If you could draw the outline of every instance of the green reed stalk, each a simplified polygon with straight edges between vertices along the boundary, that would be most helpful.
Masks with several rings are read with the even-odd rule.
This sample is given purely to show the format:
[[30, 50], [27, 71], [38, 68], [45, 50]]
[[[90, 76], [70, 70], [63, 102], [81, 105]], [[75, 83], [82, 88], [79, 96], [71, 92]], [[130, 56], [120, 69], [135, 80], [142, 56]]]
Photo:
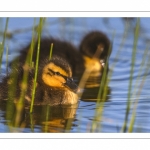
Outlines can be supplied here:
[[138, 40], [139, 32], [140, 24], [140, 20], [138, 17], [135, 30], [134, 38], [134, 42], [132, 54], [132, 61], [130, 73], [130, 78], [129, 82], [128, 95], [127, 105], [125, 117], [124, 124], [122, 128], [122, 131], [125, 132], [126, 132], [127, 128], [127, 124], [129, 115], [131, 102], [130, 98], [131, 98], [132, 83], [133, 77], [134, 67], [136, 55], [137, 47], [136, 49]]
[[101, 100], [104, 101], [106, 101], [101, 98], [103, 97], [103, 93], [104, 89], [107, 85], [106, 83], [108, 82], [107, 79], [108, 81], [107, 76], [107, 70], [108, 62], [108, 58], [105, 65], [107, 67], [104, 67], [104, 71], [102, 77], [102, 79], [100, 85], [99, 91], [97, 97], [98, 100], [97, 101], [98, 104]]
[[[51, 106], [47, 105], [46, 110], [46, 122], [49, 120], [49, 117], [50, 107]], [[50, 50], [49, 61], [52, 57], [53, 45], [53, 43], [51, 43]], [[48, 130], [48, 124], [46, 123], [45, 126], [45, 132], [49, 131]]]
[[[22, 104], [24, 103], [24, 99], [28, 84], [27, 85], [28, 81], [29, 73], [31, 68], [32, 68], [31, 64], [31, 60], [33, 55], [34, 43], [35, 35], [33, 30], [32, 36], [32, 40], [31, 45], [29, 51], [27, 55], [27, 57], [25, 61], [25, 63], [23, 67], [23, 77], [21, 85], [21, 92], [20, 96], [19, 103]], [[35, 24], [35, 19], [34, 22]]]
[[16, 104], [16, 115], [15, 126], [19, 126], [18, 125], [21, 119], [23, 110], [24, 110], [24, 100], [28, 84], [27, 85], [28, 81], [28, 78], [30, 69], [29, 64], [29, 55], [28, 55], [25, 63], [23, 69], [23, 78], [21, 84], [21, 92], [20, 97], [17, 103]]
[[[108, 93], [108, 85], [110, 81], [111, 75], [112, 77], [113, 69], [115, 66], [119, 57], [120, 52], [125, 42], [125, 40], [127, 36], [128, 30], [128, 28], [129, 26], [127, 21], [127, 25], [126, 23], [125, 28], [122, 40], [119, 48], [116, 54], [115, 61], [112, 66], [112, 71], [109, 71], [109, 78], [108, 80], [107, 75], [106, 66], [103, 73], [103, 75], [101, 81], [102, 81], [100, 85], [101, 85], [99, 89], [99, 91], [97, 97], [98, 100], [96, 106], [97, 110], [95, 112], [95, 118], [94, 120], [96, 121], [93, 121], [91, 131], [93, 132], [98, 128], [100, 129], [100, 123], [98, 127], [98, 124], [98, 123], [96, 122], [101, 121], [102, 113], [103, 115], [104, 104], [106, 97]], [[114, 41], [115, 33], [113, 33], [113, 38], [112, 38]], [[106, 64], [105, 66], [109, 65], [108, 64], [108, 60], [107, 59]], [[109, 52], [111, 52], [111, 49], [109, 49]]]
[[65, 133], [70, 133], [70, 132], [72, 125], [72, 124], [74, 120], [74, 118], [71, 118], [67, 119], [65, 130]]
[[50, 50], [49, 61], [52, 57], [52, 53], [53, 47], [53, 43], [51, 43]]
[[[141, 82], [138, 90], [137, 93], [136, 93], [132, 95], [136, 95], [136, 102], [135, 100], [132, 114], [128, 130], [128, 132], [132, 132], [133, 131], [134, 121], [135, 123], [136, 111], [139, 99], [139, 96], [141, 92], [143, 86], [145, 82], [146, 76], [147, 78], [147, 74], [149, 71], [149, 60], [145, 68], [145, 72], [143, 76], [143, 78]], [[145, 67], [145, 62], [146, 58], [149, 48], [147, 48], [144, 52], [144, 56], [143, 56], [141, 65], [139, 70], [138, 77], [140, 76], [141, 71], [143, 67], [144, 65]], [[149, 59], [150, 55], [150, 53], [148, 56]]]
[[[97, 97], [97, 100], [94, 120], [92, 123], [91, 132], [93, 132], [97, 130], [95, 129], [100, 129], [100, 124], [103, 112], [104, 106], [108, 92], [108, 86], [110, 79], [111, 76], [110, 75], [111, 74], [109, 70], [109, 77], [110, 76], [108, 79], [108, 74], [107, 70], [109, 58], [109, 56], [106, 61], [106, 62], [103, 73], [101, 81]], [[110, 57], [112, 47], [109, 47], [109, 55]], [[115, 33], [114, 35], [113, 33], [112, 41], [113, 43], [114, 37]], [[120, 52], [116, 53], [119, 54], [119, 53]]]
[[[102, 77], [101, 81], [100, 86], [97, 97], [96, 108], [94, 120], [92, 123], [91, 132], [97, 131], [95, 130], [99, 128], [97, 122], [99, 123], [101, 120], [102, 115], [105, 101], [107, 94], [108, 79], [107, 76], [107, 69], [109, 58], [107, 58], [106, 62], [102, 76]], [[109, 54], [111, 50], [111, 46], [109, 49]]]
[[47, 131], [48, 133], [48, 123], [47, 123], [49, 119], [50, 106], [48, 104], [46, 107], [46, 116], [45, 121], [46, 119], [45, 123], [46, 121], [45, 126], [44, 130], [46, 134]]
[[33, 107], [35, 95], [36, 87], [37, 76], [38, 70], [39, 59], [40, 49], [40, 45], [41, 35], [43, 24], [43, 18], [40, 18], [38, 29], [38, 41], [37, 54], [36, 59], [35, 70], [34, 81], [33, 86], [32, 97], [30, 109], [30, 113], [34, 112], [33, 111]]
[[[123, 48], [126, 38], [127, 40], [127, 35], [129, 31], [128, 30], [129, 26], [128, 21], [125, 25], [125, 30], [124, 31], [122, 40], [118, 50], [117, 51], [115, 58], [115, 60], [112, 65], [112, 71], [109, 72], [110, 76], [111, 77], [116, 64], [118, 61], [121, 50]], [[113, 34], [113, 38], [114, 40], [114, 36]]]
[[33, 114], [30, 113], [29, 115], [30, 117], [30, 124], [31, 128], [30, 126], [31, 132], [34, 132], [34, 123], [33, 118]]
[[144, 57], [143, 55], [142, 60], [139, 71], [138, 72], [137, 79], [136, 77], [134, 88], [132, 94], [132, 95], [136, 95], [136, 90], [138, 86], [139, 81], [138, 83], [138, 81], [141, 75], [141, 73], [144, 66], [145, 69], [149, 69], [147, 68], [145, 68], [145, 64], [146, 58], [148, 54], [149, 47], [148, 46], [144, 52]]
[[34, 18], [34, 24], [32, 30], [32, 37], [30, 49], [30, 55], [29, 53], [30, 57], [30, 58], [29, 62], [31, 68], [32, 67], [34, 66], [32, 63], [33, 54], [35, 45], [35, 42], [37, 35], [35, 31], [35, 26], [36, 18]]
[[24, 103], [24, 99], [27, 88], [28, 85], [27, 85], [30, 68], [29, 63], [29, 55], [28, 55], [25, 63], [23, 69], [23, 78], [21, 84], [21, 92], [20, 97], [18, 103], [19, 104], [23, 105]]
[[[37, 35], [35, 31], [36, 27], [35, 29], [36, 18], [34, 18], [34, 24], [32, 30], [32, 38], [31, 42], [30, 51], [31, 55], [30, 53], [30, 58], [29, 63], [31, 68], [34, 68], [34, 62], [32, 61], [33, 55], [35, 44], [35, 42], [37, 38], [36, 39]], [[30, 117], [31, 131], [34, 132], [34, 130], [33, 117], [31, 113], [30, 113], [29, 117], [30, 115]]]
[[[14, 118], [14, 113], [13, 113], [15, 109], [14, 102], [14, 97], [16, 96], [17, 88], [17, 83], [18, 85], [17, 81], [18, 77], [18, 73], [16, 69], [17, 63], [18, 65], [18, 60], [16, 59], [14, 63], [13, 61], [12, 68], [12, 73], [11, 71], [9, 82], [11, 82], [11, 84], [9, 84], [7, 88], [8, 88], [8, 97], [6, 109], [6, 120], [12, 120], [10, 119]], [[8, 126], [13, 125], [11, 124], [13, 123], [8, 121]]]
[[8, 46], [7, 44], [6, 51], [6, 73], [8, 76]]
[[33, 30], [32, 40], [30, 48], [26, 58], [25, 63], [23, 67], [23, 77], [21, 83], [21, 90], [19, 99], [16, 105], [16, 115], [15, 126], [18, 126], [19, 122], [19, 120], [21, 120], [22, 111], [24, 110], [24, 100], [27, 89], [28, 83], [29, 73], [32, 68], [30, 61], [31, 61], [31, 57], [33, 54], [33, 47], [34, 49], [33, 44], [34, 40], [33, 40], [35, 37], [34, 32]]
[[2, 43], [0, 46], [0, 70], [1, 72], [1, 67], [3, 54], [5, 42], [7, 31], [8, 26], [9, 18], [6, 18], [5, 30], [4, 31]]

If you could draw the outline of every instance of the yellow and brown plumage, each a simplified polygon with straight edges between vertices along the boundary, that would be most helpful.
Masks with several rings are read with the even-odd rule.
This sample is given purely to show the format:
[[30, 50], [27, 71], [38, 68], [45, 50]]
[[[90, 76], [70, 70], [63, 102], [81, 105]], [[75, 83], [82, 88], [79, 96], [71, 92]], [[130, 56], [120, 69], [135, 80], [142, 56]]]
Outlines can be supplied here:
[[39, 69], [37, 92], [40, 91], [38, 94], [40, 97], [41, 95], [44, 97], [44, 101], [41, 102], [44, 103], [53, 103], [50, 105], [63, 104], [67, 104], [65, 105], [73, 104], [77, 103], [78, 99], [76, 92], [77, 92], [77, 86], [74, 82], [72, 76], [72, 71], [70, 66], [67, 61], [62, 58], [57, 56], [53, 56], [51, 60], [47, 62], [47, 60], [42, 63]]
[[[51, 60], [46, 59], [41, 62], [38, 69], [38, 73], [36, 85], [35, 100], [35, 104], [41, 105], [39, 104], [57, 105], [61, 104], [65, 105], [69, 105], [74, 104], [78, 102], [78, 97], [76, 93], [78, 88], [76, 84], [74, 82], [72, 78], [72, 73], [71, 68], [67, 61], [64, 59], [58, 56], [54, 55], [51, 59]], [[13, 96], [14, 96], [14, 100], [15, 102], [19, 99], [21, 91], [21, 84], [23, 76], [23, 71], [24, 73], [23, 67], [19, 67], [19, 69], [12, 70], [14, 74], [14, 71], [17, 76], [16, 75], [16, 79], [14, 78], [10, 75], [3, 79], [3, 81], [0, 86], [0, 99], [8, 99], [9, 91], [10, 87], [14, 84], [14, 89], [16, 85], [16, 90]], [[29, 72], [27, 87], [25, 95], [25, 100], [26, 104], [31, 102], [31, 98], [33, 87], [33, 83], [35, 70], [32, 68], [28, 70]]]

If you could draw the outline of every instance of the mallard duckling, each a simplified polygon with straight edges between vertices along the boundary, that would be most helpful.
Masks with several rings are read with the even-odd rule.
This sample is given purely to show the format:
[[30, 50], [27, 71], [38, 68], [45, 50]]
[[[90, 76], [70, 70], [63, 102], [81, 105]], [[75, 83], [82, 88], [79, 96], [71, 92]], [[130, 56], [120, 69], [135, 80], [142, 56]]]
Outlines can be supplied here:
[[[98, 31], [93, 31], [85, 35], [85, 36], [81, 42], [79, 48], [79, 50], [82, 55], [84, 59], [84, 63], [86, 68], [92, 68], [92, 71], [102, 71], [107, 59], [110, 55], [111, 51], [111, 46], [110, 41], [106, 35], [102, 32]], [[108, 70], [108, 65], [107, 68]]]
[[78, 101], [78, 97], [76, 93], [78, 89], [78, 88], [74, 81], [73, 80], [72, 75], [72, 71], [70, 66], [68, 62], [64, 59], [58, 56], [56, 56], [54, 55], [50, 61], [46, 60], [40, 65], [39, 70], [38, 78], [37, 82], [37, 86], [36, 99], [38, 99], [37, 103], [39, 103], [40, 100], [42, 104], [59, 105], [57, 104], [67, 105], [76, 104]]
[[[93, 71], [101, 71], [106, 61], [106, 58], [109, 57], [111, 51], [109, 51], [110, 46], [111, 48], [110, 42], [106, 35], [103, 33], [99, 31], [92, 31], [85, 36], [81, 42], [81, 43], [78, 49], [72, 44], [68, 42], [52, 38], [43, 38], [40, 43], [40, 56], [39, 60], [40, 62], [42, 61], [49, 55], [50, 51], [50, 47], [53, 42], [53, 54], [55, 54], [61, 57], [62, 57], [68, 61], [72, 69], [74, 75], [82, 74], [86, 68], [93, 68]], [[21, 67], [25, 62], [26, 58], [30, 50], [30, 43], [28, 46], [21, 50], [20, 51], [20, 55], [16, 58], [19, 59], [19, 63], [18, 63]], [[37, 50], [37, 42], [36, 42], [33, 55], [33, 62], [37, 61], [36, 60]]]
[[[76, 93], [78, 88], [72, 78], [72, 71], [70, 66], [66, 60], [58, 56], [54, 55], [53, 56], [50, 60], [46, 59], [42, 62], [39, 64], [37, 80], [36, 84], [35, 103], [36, 104], [41, 104], [58, 105], [60, 104], [65, 105], [69, 105], [74, 104], [78, 102], [78, 97]], [[14, 70], [13, 75], [15, 71], [17, 75], [16, 78], [12, 78], [12, 75], [9, 76], [5, 78], [4, 79], [0, 86], [0, 99], [7, 99], [9, 94], [9, 88], [11, 88], [11, 86], [16, 86], [16, 90], [14, 95], [15, 99], [15, 102], [17, 102], [20, 96], [21, 90], [21, 84], [23, 76], [24, 68], [24, 67], [19, 68], [19, 69]], [[28, 81], [27, 85], [27, 89], [25, 95], [26, 104], [31, 102], [31, 98], [33, 87], [33, 82], [35, 70], [30, 68], [29, 71]], [[16, 81], [16, 85], [12, 85], [15, 83]]]

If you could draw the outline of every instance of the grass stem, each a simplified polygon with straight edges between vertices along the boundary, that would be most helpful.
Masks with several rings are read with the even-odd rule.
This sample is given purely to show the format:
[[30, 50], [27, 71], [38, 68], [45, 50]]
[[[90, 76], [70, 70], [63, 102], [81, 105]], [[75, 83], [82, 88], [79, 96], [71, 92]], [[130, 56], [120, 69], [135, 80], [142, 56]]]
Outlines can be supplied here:
[[41, 35], [43, 24], [43, 18], [40, 18], [38, 29], [38, 41], [37, 54], [36, 58], [35, 71], [34, 79], [33, 83], [34, 81], [33, 85], [32, 98], [31, 100], [30, 113], [34, 112], [33, 111], [33, 107], [35, 95], [36, 87], [37, 76], [38, 70], [39, 59], [40, 49], [40, 45]]
[[125, 117], [124, 124], [122, 130], [124, 132], [126, 132], [127, 128], [127, 124], [129, 115], [130, 109], [131, 100], [130, 99], [132, 91], [132, 85], [133, 75], [135, 62], [137, 47], [138, 38], [139, 34], [140, 23], [140, 19], [138, 17], [135, 30], [134, 38], [134, 42], [132, 54], [131, 68], [130, 73], [129, 85], [128, 92], [128, 96], [127, 105]]
[[50, 51], [49, 60], [52, 58], [52, 53], [53, 47], [53, 43], [51, 43]]
[[8, 26], [9, 18], [6, 18], [6, 22], [3, 36], [2, 44], [0, 46], [0, 70], [1, 72], [1, 68], [2, 60], [4, 49], [5, 42], [7, 31]]

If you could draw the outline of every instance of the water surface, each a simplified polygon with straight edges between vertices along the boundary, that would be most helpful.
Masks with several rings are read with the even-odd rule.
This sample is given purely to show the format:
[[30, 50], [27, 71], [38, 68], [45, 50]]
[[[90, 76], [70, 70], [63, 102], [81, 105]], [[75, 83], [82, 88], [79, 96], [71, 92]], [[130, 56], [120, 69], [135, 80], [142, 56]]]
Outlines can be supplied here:
[[[84, 89], [84, 93], [83, 99], [80, 99], [78, 106], [73, 106], [70, 108], [65, 108], [61, 107], [57, 108], [49, 108], [46, 106], [39, 106], [35, 107], [33, 116], [31, 117], [29, 113], [29, 108], [25, 108], [25, 114], [23, 123], [20, 126], [20, 128], [16, 128], [9, 125], [9, 120], [6, 119], [6, 115], [13, 113], [6, 110], [6, 105], [1, 103], [0, 112], [0, 132], [69, 132], [74, 133], [95, 132], [114, 133], [122, 132], [122, 128], [124, 123], [127, 105], [132, 62], [132, 55], [134, 44], [134, 34], [137, 18], [128, 20], [120, 18], [47, 18], [46, 25], [44, 31], [44, 36], [50, 36], [68, 41], [78, 46], [83, 36], [89, 32], [95, 30], [103, 31], [109, 38], [112, 42], [112, 52], [109, 61], [109, 77], [110, 81], [108, 85], [111, 91], [107, 96], [107, 100], [104, 104], [102, 114], [98, 114], [96, 121], [95, 119], [97, 107], [96, 102], [97, 95], [99, 88], [98, 86], [92, 86], [89, 88]], [[150, 87], [150, 71], [149, 67], [150, 63], [149, 61], [150, 55], [149, 49], [150, 45], [150, 18], [140, 18], [140, 26], [137, 47], [136, 57], [134, 67], [132, 84], [130, 102], [131, 100], [131, 108], [128, 119], [127, 126], [130, 124], [132, 114], [135, 106], [136, 107], [135, 124], [134, 122], [133, 132], [150, 132], [150, 93], [149, 95]], [[10, 38], [7, 38], [5, 48], [9, 46], [9, 61], [19, 54], [20, 48], [27, 45], [31, 41], [32, 35], [32, 27], [34, 23], [34, 18], [9, 18], [8, 31], [12, 33]], [[3, 58], [1, 78], [6, 74], [6, 53], [5, 51]], [[88, 84], [93, 84], [99, 85], [100, 81], [98, 79], [92, 78]], [[45, 121], [47, 110], [48, 108], [51, 114], [46, 123]], [[1, 24], [5, 27], [5, 18], [1, 18]], [[35, 22], [38, 23], [38, 17]], [[78, 77], [74, 78], [78, 81]]]

